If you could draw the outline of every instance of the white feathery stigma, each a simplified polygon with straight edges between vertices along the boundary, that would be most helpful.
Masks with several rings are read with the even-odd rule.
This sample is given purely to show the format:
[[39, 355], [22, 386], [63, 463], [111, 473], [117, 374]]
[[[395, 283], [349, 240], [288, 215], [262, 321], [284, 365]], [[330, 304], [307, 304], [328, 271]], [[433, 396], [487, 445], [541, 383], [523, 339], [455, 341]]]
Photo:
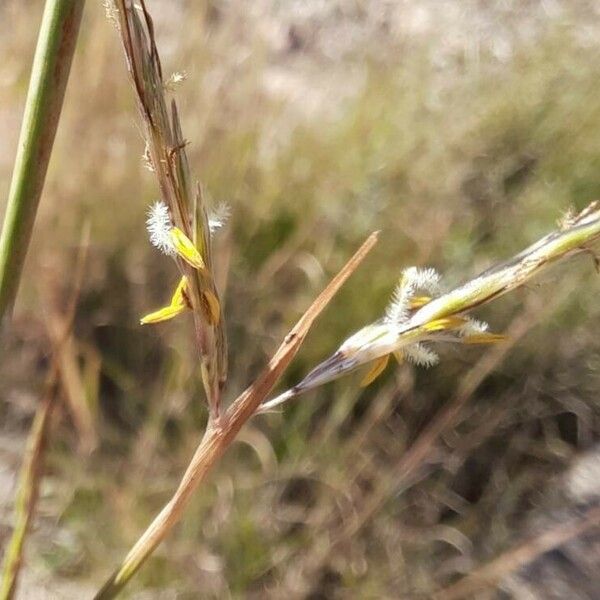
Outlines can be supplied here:
[[390, 323], [400, 323], [404, 321], [408, 318], [409, 301], [414, 292], [410, 288], [405, 282], [404, 278], [401, 278], [392, 295], [391, 301], [390, 302], [386, 309], [385, 316], [385, 320]]
[[411, 362], [415, 365], [427, 368], [436, 365], [439, 361], [439, 355], [422, 344], [420, 343], [414, 343], [402, 349], [402, 352], [407, 361]]
[[410, 301], [413, 296], [420, 290], [427, 292], [433, 295], [439, 293], [440, 289], [440, 275], [432, 268], [420, 269], [414, 266], [408, 268], [403, 271], [399, 282], [392, 296], [391, 301], [386, 310], [385, 320], [391, 323], [401, 323], [407, 320], [409, 315]]
[[148, 212], [148, 217], [146, 221], [150, 242], [163, 253], [169, 256], [174, 256], [176, 252], [171, 240], [169, 232], [173, 227], [167, 206], [163, 201], [159, 200], [152, 205]]
[[420, 269], [412, 267], [413, 271], [411, 275], [413, 280], [413, 284], [415, 291], [421, 290], [429, 293], [433, 295], [439, 293], [440, 289], [440, 274], [433, 268]]
[[472, 336], [481, 334], [487, 331], [489, 325], [485, 322], [481, 321], [471, 318], [467, 318], [466, 322], [462, 325], [458, 331], [459, 336], [464, 337]]
[[214, 210], [209, 213], [208, 218], [208, 222], [210, 233], [213, 234], [224, 226], [230, 216], [231, 212], [230, 206], [224, 202], [218, 205]]

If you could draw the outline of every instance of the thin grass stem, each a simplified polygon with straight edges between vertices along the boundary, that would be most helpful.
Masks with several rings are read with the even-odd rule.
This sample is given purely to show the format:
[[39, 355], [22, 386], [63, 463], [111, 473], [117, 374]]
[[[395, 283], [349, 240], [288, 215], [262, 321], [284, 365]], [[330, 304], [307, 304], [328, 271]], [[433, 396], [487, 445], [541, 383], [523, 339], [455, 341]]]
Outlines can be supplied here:
[[11, 310], [18, 288], [22, 270], [28, 248], [58, 124], [84, 6], [84, 0], [47, 0], [43, 14], [32, 70], [4, 222], [0, 240], [0, 324], [4, 319], [5, 314]]

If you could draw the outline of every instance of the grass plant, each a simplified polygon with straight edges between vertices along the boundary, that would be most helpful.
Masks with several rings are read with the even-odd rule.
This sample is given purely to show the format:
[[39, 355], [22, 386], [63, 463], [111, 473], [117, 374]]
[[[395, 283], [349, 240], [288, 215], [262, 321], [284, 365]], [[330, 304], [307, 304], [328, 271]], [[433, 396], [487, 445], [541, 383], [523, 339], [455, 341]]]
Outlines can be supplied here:
[[[594, 569], [580, 564], [597, 517], [566, 495], [565, 477], [581, 453], [593, 453], [599, 434], [598, 392], [597, 279], [585, 256], [534, 269], [536, 275], [498, 301], [475, 304], [462, 284], [492, 266], [491, 278], [474, 288], [486, 293], [520, 277], [504, 260], [543, 236], [568, 205], [575, 215], [600, 196], [600, 145], [594, 133], [599, 117], [597, 16], [589, 4], [559, 0], [552, 6], [474, 3], [468, 12], [454, 2], [391, 3], [382, 28], [377, 1], [356, 11], [339, 3], [265, 4], [147, 1], [154, 18], [152, 50], [142, 7], [136, 1], [140, 46], [158, 55], [149, 61], [136, 56], [138, 68], [161, 70], [165, 101], [153, 99], [162, 87], [141, 96], [158, 112], [156, 135], [134, 117], [140, 92], [131, 92], [120, 46], [100, 4], [88, 4], [65, 105], [31, 245], [9, 337], [4, 335], [0, 368], [0, 471], [11, 474], [22, 458], [11, 450], [33, 418], [63, 325], [45, 332], [68, 301], [61, 285], [72, 271], [82, 219], [93, 223], [93, 241], [70, 344], [62, 345], [61, 402], [56, 403], [35, 527], [31, 527], [18, 590], [34, 597], [91, 597], [115, 566], [103, 593], [190, 597], [431, 597], [435, 594], [491, 595], [556, 557], [571, 568], [573, 595]], [[370, 359], [257, 419], [248, 419], [232, 440], [218, 440], [216, 429], [229, 430], [232, 402], [257, 377], [295, 321], [372, 230], [382, 230], [367, 267], [354, 271], [264, 402], [292, 389], [365, 324], [362, 336], [386, 324], [403, 364], [384, 369], [377, 343], [347, 350]], [[37, 33], [31, 15], [44, 2], [8, 0], [0, 6], [0, 81], [1, 123], [6, 133], [0, 148], [0, 187], [8, 181], [31, 50]], [[179, 152], [169, 137], [185, 140], [191, 190], [184, 207], [192, 221], [199, 174], [209, 231], [222, 203], [232, 207], [228, 225], [210, 236], [210, 266], [192, 228], [177, 216], [181, 179], [177, 173], [165, 195], [157, 183], [177, 168]], [[227, 331], [227, 380], [210, 409], [202, 372], [210, 390], [211, 344], [199, 345], [198, 327], [215, 336], [216, 307]], [[392, 326], [424, 309], [446, 311], [448, 299], [462, 301], [463, 311], [440, 316], [448, 326], [411, 343]], [[429, 265], [444, 276], [430, 292], [413, 290], [412, 268], [390, 307], [388, 298], [404, 265]], [[218, 292], [193, 307], [186, 290], [190, 273]], [[491, 323], [495, 344], [472, 344], [462, 328]], [[0, 546], [12, 532], [13, 504], [8, 497], [0, 508]], [[145, 140], [164, 135], [156, 150], [163, 172], [154, 172], [150, 148], [140, 160]], [[537, 527], [538, 517], [559, 502], [559, 521]], [[182, 133], [176, 137], [171, 98], [176, 98]], [[151, 522], [151, 526], [125, 560], [119, 559]], [[143, 235], [145, 218], [157, 248]], [[427, 371], [409, 363], [436, 361]], [[568, 218], [558, 225], [558, 238], [568, 230]]]
[[[202, 375], [210, 416], [206, 431], [174, 495], [133, 547], [119, 568], [103, 585], [95, 598], [104, 599], [116, 597], [180, 518], [194, 490], [231, 443], [245, 422], [254, 415], [301, 343], [314, 319], [373, 244], [376, 238], [370, 238], [353, 259], [316, 301], [287, 337], [261, 377], [222, 414], [219, 397], [226, 378], [226, 349], [221, 306], [212, 273], [212, 252], [208, 213], [199, 186], [195, 194], [191, 190], [184, 141], [175, 102], [169, 115], [165, 98], [166, 89], [154, 36], [154, 25], [143, 0], [138, 7], [128, 0], [116, 0], [112, 17], [118, 24], [132, 81], [145, 129], [150, 168], [157, 176], [163, 199], [152, 208], [148, 222], [151, 242], [176, 260], [182, 277], [169, 305], [143, 318], [142, 324], [169, 320], [187, 308], [193, 310], [197, 341], [203, 367]], [[363, 382], [369, 383], [380, 374], [392, 353], [400, 360], [409, 355], [415, 362], [427, 365], [433, 362], [432, 353], [421, 344], [430, 341], [461, 341], [467, 343], [494, 343], [504, 338], [487, 332], [485, 325], [464, 315], [475, 308], [521, 286], [547, 265], [578, 252], [594, 253], [591, 247], [600, 235], [600, 211], [594, 202], [578, 214], [565, 218], [559, 230], [546, 236], [508, 261], [491, 268], [467, 283], [446, 293], [438, 293], [439, 276], [432, 270], [407, 269], [403, 274], [384, 319], [368, 326], [349, 338], [332, 357], [317, 367], [300, 383], [274, 400], [264, 404], [262, 411], [274, 408], [292, 397], [328, 382], [366, 363], [376, 361]]]

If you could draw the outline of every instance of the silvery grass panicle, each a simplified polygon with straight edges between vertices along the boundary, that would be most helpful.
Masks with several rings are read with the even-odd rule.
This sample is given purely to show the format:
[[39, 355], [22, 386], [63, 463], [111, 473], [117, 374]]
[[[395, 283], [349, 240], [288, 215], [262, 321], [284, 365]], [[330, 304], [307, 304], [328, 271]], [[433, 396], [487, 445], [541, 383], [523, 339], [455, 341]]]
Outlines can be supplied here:
[[160, 250], [174, 259], [180, 272], [180, 280], [167, 306], [142, 318], [141, 324], [157, 323], [170, 319], [187, 310], [193, 313], [196, 338], [201, 360], [201, 372], [212, 418], [219, 415], [220, 393], [227, 375], [227, 349], [222, 310], [212, 271], [211, 232], [223, 224], [222, 217], [210, 221], [200, 187], [192, 184], [185, 146], [175, 101], [168, 106], [165, 95], [170, 83], [163, 80], [162, 70], [154, 38], [153, 24], [143, 1], [117, 0], [110, 17], [116, 21], [125, 51], [129, 73], [136, 92], [136, 98], [143, 123], [146, 142], [145, 158], [149, 168], [156, 174], [162, 198], [150, 208], [147, 224], [151, 242]]
[[549, 234], [511, 259], [487, 270], [461, 286], [444, 293], [440, 290], [440, 276], [432, 269], [420, 269], [413, 267], [404, 270], [383, 318], [357, 332], [345, 341], [333, 355], [315, 368], [299, 383], [274, 399], [262, 405], [260, 412], [265, 412], [300, 394], [333, 380], [359, 367], [370, 363], [370, 368], [362, 380], [363, 385], [369, 384], [383, 371], [392, 355], [400, 362], [406, 360], [418, 365], [428, 367], [438, 363], [438, 356], [430, 347], [431, 343], [448, 342], [472, 344], [486, 344], [502, 341], [504, 336], [487, 332], [487, 324], [468, 317], [466, 313], [524, 284], [549, 264], [576, 253], [587, 252], [593, 256], [597, 270], [600, 262], [590, 247], [600, 236], [600, 206], [595, 201], [578, 215], [567, 215], [559, 224], [559, 229]]

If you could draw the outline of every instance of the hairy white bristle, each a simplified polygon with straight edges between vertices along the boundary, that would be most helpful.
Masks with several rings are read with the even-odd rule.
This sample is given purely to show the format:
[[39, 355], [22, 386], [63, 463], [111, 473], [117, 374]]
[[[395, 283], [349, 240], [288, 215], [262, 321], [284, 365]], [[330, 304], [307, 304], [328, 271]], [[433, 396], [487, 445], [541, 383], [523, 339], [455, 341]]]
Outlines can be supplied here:
[[148, 217], [146, 222], [149, 235], [150, 242], [163, 253], [170, 256], [174, 256], [176, 252], [173, 246], [169, 233], [173, 226], [170, 217], [168, 208], [165, 203], [159, 200], [152, 205], [148, 212]]

